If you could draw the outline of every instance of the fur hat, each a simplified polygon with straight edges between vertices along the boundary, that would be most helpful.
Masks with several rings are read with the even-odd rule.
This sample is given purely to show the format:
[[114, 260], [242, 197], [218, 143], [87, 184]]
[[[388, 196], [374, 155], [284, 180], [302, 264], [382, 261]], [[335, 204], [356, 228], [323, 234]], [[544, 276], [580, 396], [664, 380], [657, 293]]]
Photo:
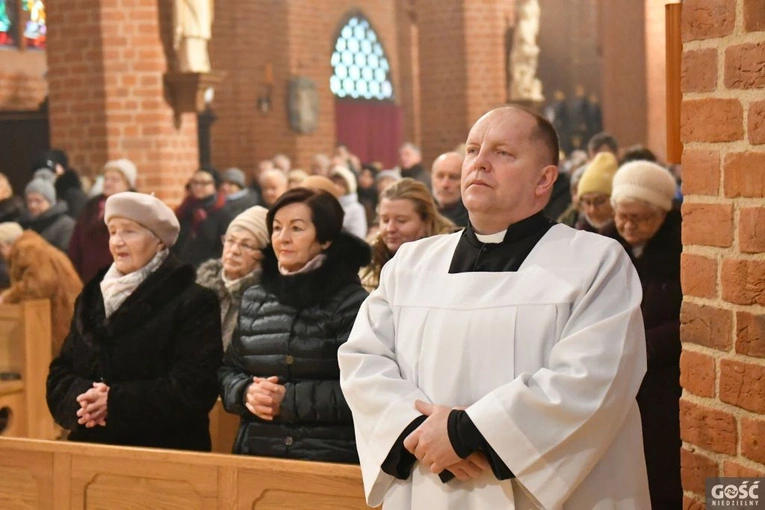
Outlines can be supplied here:
[[22, 227], [18, 223], [12, 222], [5, 222], [0, 224], [0, 243], [5, 243], [12, 244], [22, 235], [23, 231]]
[[671, 210], [673, 198], [676, 190], [676, 181], [669, 171], [655, 163], [647, 161], [633, 161], [622, 166], [617, 172], [613, 179], [613, 190], [611, 196], [614, 202], [625, 199], [639, 199], [656, 206], [665, 211]]
[[40, 178], [36, 178], [29, 182], [25, 189], [25, 196], [31, 193], [37, 193], [44, 197], [47, 202], [51, 205], [56, 204], [56, 191], [54, 185], [51, 181]]
[[253, 234], [261, 249], [269, 243], [270, 239], [266, 221], [267, 209], [261, 206], [254, 206], [247, 209], [234, 218], [227, 228], [227, 234], [235, 228], [241, 228]]
[[349, 169], [345, 167], [340, 166], [336, 166], [332, 168], [330, 175], [333, 177], [338, 176], [343, 178], [347, 185], [349, 195], [357, 192], [357, 183], [356, 178], [353, 172]]
[[106, 199], [104, 220], [107, 224], [112, 217], [118, 217], [131, 220], [145, 227], [157, 236], [164, 244], [168, 248], [172, 247], [177, 240], [180, 229], [179, 222], [173, 210], [157, 198], [152, 195], [128, 191], [115, 194]]
[[229, 168], [223, 172], [222, 177], [222, 182], [235, 184], [243, 189], [246, 187], [245, 176], [244, 172], [238, 168]]
[[587, 166], [579, 182], [577, 192], [579, 196], [589, 193], [600, 193], [611, 196], [612, 191], [612, 180], [618, 168], [618, 163], [615, 156], [608, 152], [601, 152], [596, 155]]
[[127, 158], [121, 158], [123, 159], [114, 160], [107, 162], [104, 166], [104, 171], [109, 170], [115, 170], [120, 172], [124, 177], [128, 183], [131, 189], [136, 189], [137, 169], [135, 164]]
[[301, 187], [321, 190], [329, 193], [337, 199], [341, 196], [338, 187], [329, 179], [325, 177], [317, 175], [311, 175], [304, 180], [301, 184]]

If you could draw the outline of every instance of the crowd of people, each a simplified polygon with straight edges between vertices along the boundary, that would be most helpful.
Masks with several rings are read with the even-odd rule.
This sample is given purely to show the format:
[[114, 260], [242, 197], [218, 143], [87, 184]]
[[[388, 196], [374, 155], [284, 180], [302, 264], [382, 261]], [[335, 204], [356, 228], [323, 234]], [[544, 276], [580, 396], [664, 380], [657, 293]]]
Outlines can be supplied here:
[[[630, 436], [643, 449], [652, 508], [681, 508], [679, 415], [680, 201], [678, 179], [644, 146], [620, 150], [615, 139], [604, 132], [591, 138], [587, 151], [561, 155], [553, 126], [528, 110], [512, 107], [491, 112], [477, 122], [464, 145], [443, 153], [427, 168], [417, 145], [404, 143], [395, 169], [363, 163], [341, 144], [332, 156], [315, 155], [307, 172], [294, 168], [284, 153], [258, 163], [250, 176], [238, 168], [199, 167], [189, 175], [184, 201], [174, 210], [137, 187], [139, 169], [128, 159], [109, 161], [90, 190], [70, 167], [64, 151], [48, 151], [32, 171], [22, 198], [15, 196], [7, 179], [0, 174], [0, 278], [2, 303], [47, 297], [51, 302], [53, 341], [47, 395], [50, 412], [72, 440], [135, 446], [210, 450], [207, 415], [219, 396], [226, 411], [242, 417], [233, 453], [362, 464], [370, 503], [386, 499], [442, 497], [401, 488], [409, 477], [428, 479], [428, 469], [412, 472], [415, 460], [462, 483], [486, 475], [500, 486], [513, 478], [536, 483], [526, 471], [533, 460], [509, 461], [514, 448], [501, 445], [502, 432], [491, 428], [491, 405], [527, 407], [528, 416], [554, 420], [533, 401], [548, 391], [576, 400], [577, 385], [538, 374], [577, 371], [606, 385], [621, 377], [619, 398], [627, 400], [591, 422], [561, 403], [560, 414], [571, 413], [570, 434], [598, 434], [590, 426], [637, 417], [628, 402], [636, 401], [643, 438]], [[580, 339], [587, 327], [597, 336], [602, 323], [586, 317], [608, 314], [613, 305], [589, 294], [574, 294], [582, 275], [599, 264], [624, 277], [621, 291], [607, 281], [590, 283], [626, 307], [612, 312], [627, 322], [607, 332], [624, 338]], [[554, 460], [561, 453], [525, 426], [545, 428], [544, 422], [506, 425], [529, 439], [524, 451], [549, 447], [552, 465], [579, 484], [600, 460]], [[485, 416], [469, 407], [497, 387], [541, 384], [539, 392], [485, 405]], [[425, 453], [426, 432], [437, 416], [448, 417], [450, 455]], [[520, 354], [521, 343], [512, 348], [513, 333], [545, 336], [538, 354]], [[475, 336], [491, 338], [483, 368], [469, 346]], [[618, 365], [622, 374], [591, 376], [592, 362]], [[555, 487], [565, 496], [592, 503], [595, 484], [583, 495], [574, 488]], [[492, 376], [494, 361], [507, 364], [511, 378]], [[424, 343], [399, 344], [402, 327]], [[612, 447], [584, 439], [581, 446], [602, 453]], [[577, 459], [576, 444], [562, 438], [567, 455]], [[518, 383], [523, 370], [543, 380]], [[568, 320], [561, 311], [564, 304], [576, 310]], [[639, 480], [621, 489], [641, 492]], [[526, 136], [520, 127], [526, 123], [537, 133]], [[628, 432], [613, 430], [602, 437], [620, 437]], [[554, 502], [531, 491], [531, 500]], [[502, 490], [485, 501], [501, 501]], [[607, 408], [605, 393], [596, 408]], [[641, 466], [628, 464], [640, 478]], [[643, 314], [635, 332], [635, 313]], [[541, 247], [552, 246], [550, 259]]]

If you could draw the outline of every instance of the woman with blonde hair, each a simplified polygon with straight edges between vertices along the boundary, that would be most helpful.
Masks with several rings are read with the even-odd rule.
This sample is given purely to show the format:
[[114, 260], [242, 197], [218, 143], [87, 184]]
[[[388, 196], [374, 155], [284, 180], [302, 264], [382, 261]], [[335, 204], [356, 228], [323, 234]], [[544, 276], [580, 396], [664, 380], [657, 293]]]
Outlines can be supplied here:
[[372, 245], [372, 262], [361, 273], [362, 285], [370, 292], [377, 288], [382, 267], [393, 257], [400, 246], [405, 243], [436, 235], [454, 232], [456, 228], [452, 222], [438, 213], [437, 208], [429, 191], [424, 184], [411, 178], [405, 178], [391, 184], [381, 193], [378, 207], [379, 231]]

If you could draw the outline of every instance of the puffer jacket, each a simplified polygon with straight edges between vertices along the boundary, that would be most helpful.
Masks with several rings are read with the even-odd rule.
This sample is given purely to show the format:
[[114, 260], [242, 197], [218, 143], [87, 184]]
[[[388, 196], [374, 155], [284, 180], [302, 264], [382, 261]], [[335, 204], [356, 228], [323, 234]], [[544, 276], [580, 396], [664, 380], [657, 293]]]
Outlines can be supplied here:
[[[218, 371], [222, 400], [225, 409], [242, 417], [233, 453], [252, 455], [335, 462], [358, 463], [351, 412], [340, 389], [337, 349], [348, 337], [361, 304], [367, 296], [357, 277], [359, 268], [369, 263], [371, 249], [361, 240], [343, 232], [326, 251], [327, 258], [321, 267], [307, 273], [285, 276], [279, 272], [275, 255], [270, 245], [264, 252], [261, 284], [246, 291], [241, 304], [238, 328], [224, 357], [224, 366]], [[265, 421], [248, 412], [243, 399], [254, 376], [266, 377], [277, 376], [287, 390], [279, 412], [273, 421]]]

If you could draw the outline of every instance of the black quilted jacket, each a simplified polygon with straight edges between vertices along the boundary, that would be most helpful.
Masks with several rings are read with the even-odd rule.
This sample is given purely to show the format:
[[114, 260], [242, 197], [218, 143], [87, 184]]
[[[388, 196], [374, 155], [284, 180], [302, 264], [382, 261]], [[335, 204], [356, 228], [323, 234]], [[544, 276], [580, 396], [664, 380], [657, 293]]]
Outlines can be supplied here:
[[[233, 453], [333, 462], [358, 463], [351, 412], [340, 389], [337, 349], [348, 337], [361, 304], [367, 295], [357, 276], [358, 270], [369, 262], [370, 250], [366, 242], [343, 232], [326, 251], [327, 259], [321, 267], [308, 273], [286, 276], [279, 273], [275, 256], [270, 246], [264, 251], [262, 284], [248, 289], [243, 296], [237, 329], [224, 358], [224, 365], [218, 372], [222, 399], [225, 409], [242, 417]], [[286, 394], [278, 416], [271, 422], [264, 421], [251, 414], [244, 405], [244, 395], [254, 376], [268, 377], [279, 376], [279, 383], [286, 386]]]

